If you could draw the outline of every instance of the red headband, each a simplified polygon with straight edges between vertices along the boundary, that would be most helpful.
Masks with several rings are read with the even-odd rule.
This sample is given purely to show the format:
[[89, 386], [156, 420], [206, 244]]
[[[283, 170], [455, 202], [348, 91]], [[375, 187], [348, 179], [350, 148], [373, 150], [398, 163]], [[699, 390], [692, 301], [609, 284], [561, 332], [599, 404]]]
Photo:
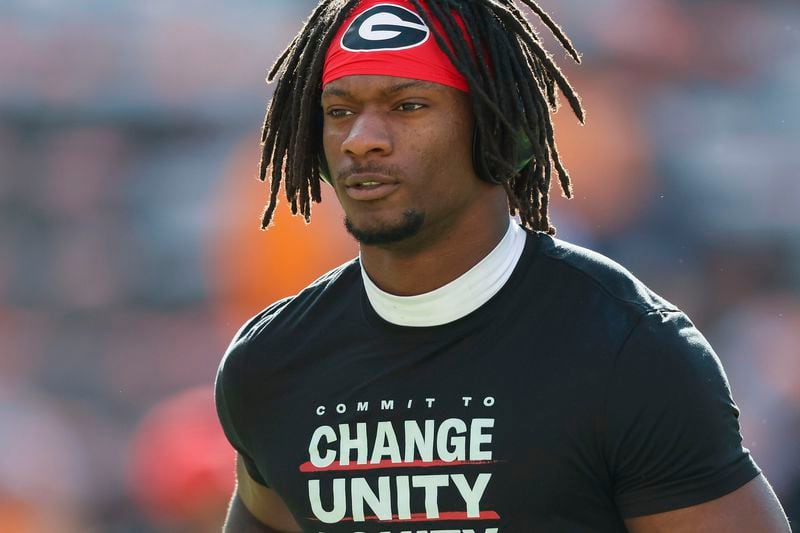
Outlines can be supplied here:
[[[323, 87], [334, 80], [351, 75], [385, 75], [433, 82], [453, 87], [465, 92], [469, 92], [468, 82], [438, 45], [432, 32], [409, 0], [363, 0], [343, 23], [327, 52], [323, 73]], [[444, 31], [440, 23], [431, 14], [423, 0], [422, 4], [426, 14], [433, 22], [435, 31], [444, 37]], [[455, 14], [454, 19], [465, 32], [463, 21]]]

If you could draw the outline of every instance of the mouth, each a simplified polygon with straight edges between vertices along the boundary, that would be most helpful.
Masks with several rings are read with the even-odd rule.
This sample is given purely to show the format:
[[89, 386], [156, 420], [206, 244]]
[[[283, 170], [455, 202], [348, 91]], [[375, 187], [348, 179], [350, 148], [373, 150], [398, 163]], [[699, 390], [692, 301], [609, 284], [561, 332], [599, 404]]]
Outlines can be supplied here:
[[350, 186], [346, 186], [346, 193], [351, 199], [359, 201], [374, 201], [381, 200], [387, 197], [395, 191], [399, 187], [399, 183], [383, 183], [375, 181], [366, 181]]
[[346, 187], [363, 186], [363, 185], [370, 186], [378, 184], [387, 184], [396, 183], [398, 180], [390, 175], [378, 172], [370, 171], [350, 171], [342, 175], [339, 179]]
[[388, 196], [396, 190], [399, 186], [398, 180], [390, 176], [379, 174], [366, 173], [362, 174], [354, 173], [349, 175], [342, 181], [347, 195], [354, 200], [363, 201], [374, 201], [382, 199]]
[[352, 187], [359, 189], [368, 188], [373, 188], [381, 185], [385, 183], [383, 183], [378, 181], [365, 181], [363, 182], [357, 183], [351, 186]]

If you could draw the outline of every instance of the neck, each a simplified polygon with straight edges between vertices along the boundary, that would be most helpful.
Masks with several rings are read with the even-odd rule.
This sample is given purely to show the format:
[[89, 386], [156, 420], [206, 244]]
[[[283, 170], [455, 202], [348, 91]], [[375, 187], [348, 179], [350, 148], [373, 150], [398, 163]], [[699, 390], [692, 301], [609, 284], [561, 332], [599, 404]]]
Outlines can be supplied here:
[[391, 246], [360, 246], [361, 263], [375, 285], [382, 290], [395, 295], [408, 296], [426, 293], [443, 286], [461, 276], [490, 253], [503, 237], [508, 228], [509, 216], [505, 192], [501, 187], [497, 187], [498, 194], [493, 202], [486, 202], [483, 209], [476, 209], [458, 220], [444, 220], [435, 227], [429, 227], [415, 237]]

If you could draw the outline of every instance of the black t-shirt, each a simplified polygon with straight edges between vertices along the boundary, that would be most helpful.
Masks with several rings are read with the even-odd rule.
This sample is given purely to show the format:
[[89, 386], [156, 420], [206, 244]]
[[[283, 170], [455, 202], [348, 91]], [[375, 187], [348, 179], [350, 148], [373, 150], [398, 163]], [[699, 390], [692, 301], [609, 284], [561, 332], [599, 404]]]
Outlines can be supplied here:
[[217, 380], [217, 404], [222, 426], [255, 480], [276, 490], [307, 532], [476, 532], [625, 532], [623, 518], [667, 511], [715, 499], [740, 487], [760, 472], [742, 445], [737, 412], [721, 364], [706, 341], [685, 315], [606, 257], [539, 233], [528, 233], [524, 252], [506, 285], [483, 306], [454, 322], [434, 327], [406, 327], [390, 324], [377, 315], [367, 299], [357, 260], [332, 271], [295, 296], [276, 303], [248, 322], [237, 335], [223, 360]]

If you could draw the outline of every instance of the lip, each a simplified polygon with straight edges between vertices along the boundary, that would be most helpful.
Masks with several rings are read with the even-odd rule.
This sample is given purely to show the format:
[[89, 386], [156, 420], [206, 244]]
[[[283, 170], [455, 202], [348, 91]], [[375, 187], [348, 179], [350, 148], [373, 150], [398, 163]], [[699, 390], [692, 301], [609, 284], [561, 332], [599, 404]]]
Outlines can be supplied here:
[[399, 183], [381, 183], [377, 185], [368, 187], [350, 186], [346, 186], [346, 194], [352, 199], [359, 201], [373, 201], [380, 200], [388, 196], [395, 191], [399, 187]]
[[347, 187], [357, 186], [364, 183], [373, 181], [382, 184], [387, 184], [396, 183], [398, 180], [388, 175], [374, 172], [357, 172], [346, 174], [343, 184]]
[[[346, 193], [352, 199], [359, 201], [374, 201], [382, 199], [388, 196], [396, 190], [400, 185], [397, 179], [382, 174], [362, 173], [349, 175], [343, 182]], [[364, 187], [363, 183], [373, 182], [376, 184]]]

